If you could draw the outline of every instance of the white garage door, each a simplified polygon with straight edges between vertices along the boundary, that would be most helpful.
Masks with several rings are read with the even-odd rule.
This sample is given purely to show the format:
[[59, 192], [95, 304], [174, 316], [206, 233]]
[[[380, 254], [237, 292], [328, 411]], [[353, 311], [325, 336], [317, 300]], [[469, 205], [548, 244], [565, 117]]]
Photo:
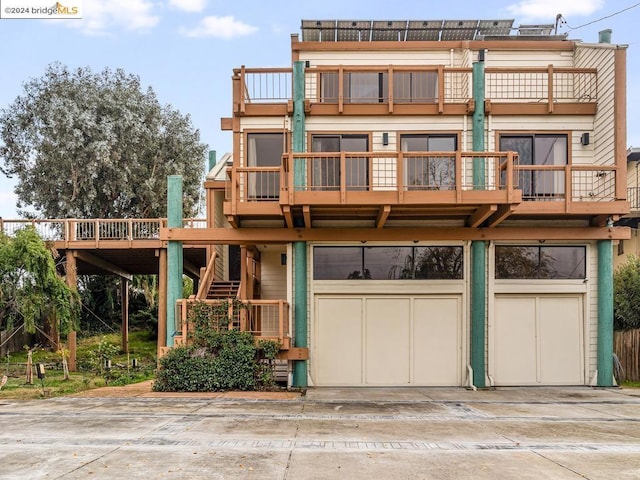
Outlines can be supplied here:
[[492, 360], [492, 372], [495, 385], [584, 385], [583, 350], [583, 308], [581, 295], [552, 296], [546, 295], [495, 295], [495, 312], [492, 332], [493, 338], [490, 356]]
[[425, 296], [353, 296], [317, 295], [315, 303], [316, 332], [315, 337], [314, 359], [315, 383], [319, 386], [346, 386], [375, 385], [393, 386], [420, 385], [448, 385], [457, 386], [461, 384], [462, 329], [461, 295]]

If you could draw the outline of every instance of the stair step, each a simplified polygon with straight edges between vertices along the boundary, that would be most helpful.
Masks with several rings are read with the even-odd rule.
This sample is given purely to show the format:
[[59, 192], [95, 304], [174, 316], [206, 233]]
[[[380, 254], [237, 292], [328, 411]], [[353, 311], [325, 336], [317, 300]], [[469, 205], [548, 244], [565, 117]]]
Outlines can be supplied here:
[[241, 282], [234, 281], [224, 282], [226, 281], [219, 281], [211, 284], [211, 285], [207, 293], [207, 299], [226, 298], [236, 297]]

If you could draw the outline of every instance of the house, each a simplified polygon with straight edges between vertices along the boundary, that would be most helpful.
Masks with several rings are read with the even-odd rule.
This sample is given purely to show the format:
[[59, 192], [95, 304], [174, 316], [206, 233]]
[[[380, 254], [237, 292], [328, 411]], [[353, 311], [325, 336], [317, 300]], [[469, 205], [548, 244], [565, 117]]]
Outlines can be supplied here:
[[630, 211], [617, 222], [618, 225], [627, 226], [631, 228], [631, 238], [627, 240], [620, 240], [616, 246], [617, 255], [614, 255], [614, 270], [625, 264], [630, 256], [640, 257], [640, 241], [638, 237], [638, 223], [640, 219], [640, 148], [636, 147], [627, 149], [627, 196], [630, 206]]
[[[513, 26], [513, 20], [429, 21], [382, 21], [302, 20], [301, 35], [291, 35], [292, 66], [284, 68], [239, 67], [233, 71], [233, 110], [220, 126], [233, 134], [233, 153], [215, 166], [207, 179], [208, 229], [184, 229], [177, 218], [160, 234], [170, 245], [184, 242], [209, 246], [209, 260], [197, 297], [208, 302], [235, 295], [251, 304], [248, 312], [234, 316], [235, 325], [260, 337], [279, 338], [294, 386], [407, 386], [612, 385], [612, 278], [614, 242], [630, 238], [630, 229], [613, 223], [628, 212], [625, 137], [626, 46], [610, 44], [610, 31], [601, 32], [599, 43], [587, 43], [555, 34], [551, 25]], [[169, 296], [169, 313], [177, 299], [177, 318], [169, 318], [167, 345], [187, 341], [189, 309], [195, 300]]]

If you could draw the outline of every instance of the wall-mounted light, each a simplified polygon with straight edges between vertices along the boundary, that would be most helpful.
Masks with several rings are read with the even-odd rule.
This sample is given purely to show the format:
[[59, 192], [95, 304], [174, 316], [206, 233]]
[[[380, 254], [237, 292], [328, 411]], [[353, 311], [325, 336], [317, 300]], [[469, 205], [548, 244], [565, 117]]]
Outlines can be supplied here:
[[311, 61], [307, 60], [305, 62], [305, 68], [309, 68], [310, 66], [310, 62]]
[[287, 264], [287, 255], [286, 253], [282, 253], [280, 257], [281, 265], [284, 266]]
[[590, 141], [590, 135], [588, 132], [584, 132], [581, 136], [580, 141], [583, 146], [589, 145]]
[[386, 146], [389, 144], [389, 136], [388, 132], [384, 132], [383, 134], [382, 132], [382, 143], [385, 147]]

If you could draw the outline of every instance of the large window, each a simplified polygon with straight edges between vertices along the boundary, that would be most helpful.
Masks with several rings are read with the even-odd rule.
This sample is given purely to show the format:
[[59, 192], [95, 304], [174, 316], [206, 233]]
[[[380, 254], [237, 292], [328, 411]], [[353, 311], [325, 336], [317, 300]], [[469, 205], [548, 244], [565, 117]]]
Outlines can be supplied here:
[[495, 278], [500, 279], [582, 279], [586, 278], [586, 247], [580, 246], [509, 246], [495, 246]]
[[500, 151], [515, 151], [520, 155], [517, 170], [518, 184], [523, 193], [523, 200], [559, 200], [564, 198], [565, 190], [565, 171], [564, 166], [568, 164], [567, 134], [528, 134], [516, 135], [506, 134], [500, 136]]
[[376, 280], [406, 280], [415, 279], [420, 280], [463, 279], [463, 248], [458, 246], [430, 246], [426, 247], [398, 246], [346, 247], [320, 246], [314, 248], [314, 280], [346, 280], [353, 279]]
[[[401, 136], [401, 150], [407, 153], [404, 160], [405, 184], [407, 190], [455, 190], [455, 157], [454, 153], [457, 149], [457, 135], [427, 134], [406, 134]], [[435, 155], [427, 155], [411, 154], [410, 152], [449, 152], [453, 154]]]
[[394, 72], [393, 77], [393, 101], [396, 103], [433, 103], [438, 101], [438, 73], [434, 71], [432, 72]]
[[[382, 103], [388, 101], [388, 74], [385, 72], [343, 72], [343, 81], [344, 103]], [[339, 92], [339, 74], [333, 72], [321, 73], [321, 101], [328, 103], [337, 103]]]
[[[279, 198], [280, 184], [280, 178], [279, 171], [274, 170], [280, 167], [282, 160], [282, 156], [285, 150], [285, 135], [282, 133], [247, 133], [247, 167], [258, 167], [254, 170], [250, 170], [247, 174], [247, 180], [248, 198], [251, 200], [273, 200]], [[268, 168], [264, 170], [259, 170], [264, 167]]]
[[[348, 155], [345, 164], [346, 172], [341, 172], [339, 155], [318, 157], [313, 159], [312, 182], [314, 190], [339, 190], [341, 173], [345, 175], [346, 190], [368, 190], [368, 156]], [[368, 152], [368, 135], [335, 135], [313, 135], [312, 140], [312, 152]]]

